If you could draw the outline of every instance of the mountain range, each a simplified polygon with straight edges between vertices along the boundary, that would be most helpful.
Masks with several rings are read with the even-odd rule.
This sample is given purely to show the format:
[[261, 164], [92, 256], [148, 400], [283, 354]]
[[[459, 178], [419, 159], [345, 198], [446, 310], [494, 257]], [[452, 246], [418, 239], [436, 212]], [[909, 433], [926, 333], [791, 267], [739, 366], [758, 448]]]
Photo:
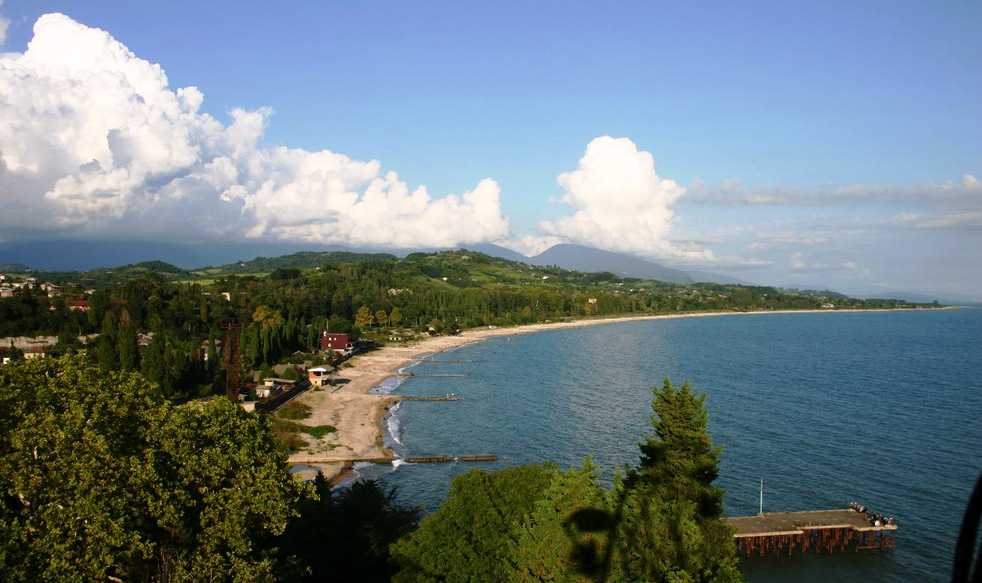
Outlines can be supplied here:
[[[257, 257], [277, 257], [304, 251], [326, 252], [337, 251], [353, 251], [361, 253], [380, 252], [401, 256], [418, 251], [434, 251], [430, 249], [399, 250], [362, 248], [354, 249], [337, 246], [273, 243], [210, 243], [193, 244], [129, 241], [101, 241], [46, 240], [0, 244], [0, 264], [22, 264], [41, 271], [81, 271], [160, 260], [188, 270], [252, 260]], [[609, 272], [621, 277], [632, 277], [678, 283], [690, 283], [701, 281], [720, 283], [748, 283], [725, 275], [674, 269], [639, 257], [571, 244], [558, 244], [537, 255], [529, 257], [503, 247], [491, 244], [475, 244], [467, 248], [492, 256], [538, 266], [553, 266], [584, 272]]]
[[[162, 261], [188, 271], [211, 266], [228, 266], [239, 263], [246, 271], [259, 269], [261, 263], [289, 255], [303, 264], [305, 254], [314, 255], [327, 252], [376, 253], [404, 256], [412, 252], [429, 252], [437, 249], [392, 250], [303, 244], [257, 242], [253, 243], [228, 242], [188, 243], [55, 240], [0, 243], [0, 272], [45, 271], [83, 271], [139, 265], [147, 262]], [[722, 274], [693, 270], [679, 270], [627, 254], [612, 252], [574, 244], [558, 244], [537, 255], [527, 256], [507, 248], [492, 244], [476, 244], [467, 246], [471, 250], [495, 257], [537, 266], [554, 266], [582, 272], [609, 272], [621, 277], [632, 277], [678, 283], [707, 282], [725, 284], [753, 285], [757, 284]], [[947, 293], [913, 292], [894, 290], [855, 289], [846, 291], [854, 297], [894, 298], [917, 302], [968, 303], [976, 302], [978, 298]], [[780, 285], [784, 288], [804, 289], [810, 286]]]

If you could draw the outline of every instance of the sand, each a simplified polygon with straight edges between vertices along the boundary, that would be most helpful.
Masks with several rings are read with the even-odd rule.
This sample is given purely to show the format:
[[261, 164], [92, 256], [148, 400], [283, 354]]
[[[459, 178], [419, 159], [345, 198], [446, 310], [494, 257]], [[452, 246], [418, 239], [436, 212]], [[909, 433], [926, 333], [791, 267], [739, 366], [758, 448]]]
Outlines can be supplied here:
[[[310, 425], [332, 425], [338, 430], [319, 439], [305, 435], [309, 447], [289, 457], [289, 462], [318, 468], [329, 479], [336, 483], [344, 479], [353, 464], [360, 461], [382, 463], [395, 459], [394, 453], [383, 445], [383, 422], [386, 412], [398, 401], [398, 397], [370, 394], [371, 389], [397, 374], [399, 369], [424, 356], [441, 352], [494, 337], [534, 333], [543, 331], [623, 322], [683, 318], [799, 313], [833, 313], [871, 311], [898, 311], [928, 309], [933, 308], [912, 308], [893, 310], [783, 310], [748, 312], [706, 312], [586, 319], [563, 322], [543, 323], [504, 328], [488, 327], [467, 330], [456, 336], [440, 336], [424, 338], [410, 344], [386, 346], [371, 352], [355, 356], [343, 365], [339, 372], [340, 387], [308, 391], [297, 399], [312, 408], [312, 415], [301, 422]], [[315, 470], [298, 473], [302, 477], [310, 477]]]

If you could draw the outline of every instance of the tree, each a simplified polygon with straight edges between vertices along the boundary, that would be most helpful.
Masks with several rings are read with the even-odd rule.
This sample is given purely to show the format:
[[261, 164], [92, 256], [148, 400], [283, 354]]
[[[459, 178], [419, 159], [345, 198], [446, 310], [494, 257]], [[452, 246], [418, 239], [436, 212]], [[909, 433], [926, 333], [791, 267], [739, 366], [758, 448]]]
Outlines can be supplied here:
[[666, 378], [661, 388], [653, 390], [652, 414], [651, 423], [656, 433], [639, 446], [642, 454], [639, 467], [628, 475], [627, 483], [645, 482], [663, 491], [663, 497], [688, 499], [696, 503], [701, 516], [708, 518], [718, 518], [722, 514], [723, 498], [723, 489], [713, 485], [718, 476], [720, 448], [714, 446], [708, 432], [708, 414], [705, 408], [705, 395], [696, 395], [688, 382], [677, 388]]
[[124, 371], [134, 371], [139, 370], [139, 350], [136, 330], [129, 324], [121, 324], [117, 336], [117, 350], [119, 362], [119, 368]]
[[97, 355], [98, 361], [103, 370], [113, 370], [119, 368], [119, 356], [117, 352], [117, 323], [116, 318], [112, 311], [107, 311], [103, 319], [99, 337], [97, 343]]
[[387, 326], [389, 319], [388, 315], [384, 309], [379, 309], [375, 314], [375, 321], [379, 327]]
[[265, 418], [253, 416], [222, 399], [173, 407], [162, 399], [155, 386], [134, 373], [106, 372], [87, 363], [83, 356], [28, 361], [0, 368], [0, 487], [5, 494], [0, 500], [0, 566], [7, 581], [68, 580], [259, 581], [272, 579], [274, 558], [267, 541], [283, 531], [305, 489], [286, 472], [285, 457], [277, 452]]
[[300, 517], [291, 523], [278, 545], [293, 554], [301, 566], [309, 570], [299, 575], [292, 568], [280, 574], [280, 580], [347, 581], [389, 582], [394, 572], [390, 559], [390, 546], [416, 528], [420, 509], [398, 505], [394, 490], [387, 490], [374, 481], [359, 481], [347, 488], [334, 491], [322, 474], [318, 473], [313, 485], [316, 496], [305, 499], [300, 506]]
[[19, 361], [24, 360], [24, 352], [20, 349], [15, 346], [13, 339], [11, 339], [10, 342], [9, 347], [3, 355], [8, 358], [12, 361]]
[[372, 314], [369, 308], [363, 305], [357, 311], [355, 321], [355, 326], [361, 329], [364, 329], [372, 326], [374, 322]]
[[444, 332], [444, 323], [438, 319], [434, 319], [429, 322], [428, 328], [430, 332], [438, 334]]
[[582, 468], [556, 473], [547, 488], [539, 495], [532, 510], [512, 532], [510, 538], [511, 553], [505, 572], [509, 581], [547, 581], [588, 580], [593, 579], [602, 572], [603, 559], [607, 552], [607, 533], [605, 528], [609, 526], [608, 500], [605, 491], [598, 485], [592, 463], [587, 459]]
[[731, 529], [720, 520], [722, 508], [722, 490], [712, 484], [718, 474], [719, 448], [714, 446], [708, 432], [708, 415], [705, 408], [705, 397], [694, 393], [688, 383], [677, 389], [667, 378], [661, 388], [654, 391], [652, 424], [656, 433], [640, 446], [642, 455], [639, 467], [630, 471], [624, 481], [615, 483], [613, 525], [610, 537], [612, 552], [606, 568], [608, 575], [634, 580], [704, 583], [741, 582]]
[[284, 320], [282, 315], [279, 311], [264, 305], [259, 305], [252, 314], [252, 320], [261, 326], [262, 331], [274, 330], [283, 325]]
[[423, 519], [418, 530], [397, 542], [392, 548], [393, 559], [400, 569], [393, 582], [444, 580], [495, 581], [502, 580], [502, 566], [508, 564], [512, 554], [511, 530], [532, 511], [536, 502], [558, 472], [554, 465], [545, 464], [510, 468], [491, 473], [474, 470], [461, 475], [453, 480], [447, 501], [434, 513]]
[[390, 325], [394, 327], [398, 327], [402, 320], [402, 313], [398, 307], [393, 307], [389, 315], [389, 321]]

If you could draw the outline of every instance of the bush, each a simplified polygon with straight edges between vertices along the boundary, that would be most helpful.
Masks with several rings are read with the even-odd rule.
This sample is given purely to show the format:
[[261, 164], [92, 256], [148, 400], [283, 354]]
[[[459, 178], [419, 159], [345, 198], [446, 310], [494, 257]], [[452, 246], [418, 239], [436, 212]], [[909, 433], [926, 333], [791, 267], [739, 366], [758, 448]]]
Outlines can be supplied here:
[[328, 434], [336, 432], [336, 427], [329, 425], [319, 425], [317, 426], [303, 426], [302, 431], [315, 438], [319, 439]]

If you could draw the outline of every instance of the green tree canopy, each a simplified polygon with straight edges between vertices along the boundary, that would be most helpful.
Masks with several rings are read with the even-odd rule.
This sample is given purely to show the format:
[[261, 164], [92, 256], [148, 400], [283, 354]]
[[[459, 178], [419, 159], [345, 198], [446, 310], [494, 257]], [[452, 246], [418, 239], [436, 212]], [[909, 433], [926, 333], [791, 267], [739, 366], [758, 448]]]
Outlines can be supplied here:
[[244, 412], [224, 399], [173, 406], [162, 399], [156, 386], [131, 373], [105, 372], [87, 363], [84, 355], [31, 361], [0, 367], [0, 534], [0, 569], [9, 581], [60, 580], [158, 580], [163, 581], [270, 580], [275, 562], [265, 541], [283, 531], [304, 489], [286, 471], [282, 455], [277, 452], [264, 419]]
[[712, 484], [718, 475], [719, 448], [714, 446], [708, 432], [708, 415], [705, 408], [705, 397], [694, 393], [688, 383], [677, 389], [667, 378], [661, 388], [654, 389], [652, 425], [656, 434], [640, 445], [642, 454], [639, 467], [629, 471], [625, 480], [615, 483], [613, 494], [613, 529], [611, 533], [612, 556], [606, 570], [612, 578], [677, 583], [728, 583], [741, 581], [731, 529], [720, 520], [723, 491]]
[[581, 468], [564, 472], [551, 465], [516, 467], [492, 473], [473, 471], [454, 479], [448, 499], [438, 511], [424, 519], [416, 532], [393, 545], [392, 553], [399, 570], [393, 581], [648, 581], [662, 583], [736, 583], [741, 581], [731, 530], [720, 520], [716, 504], [721, 504], [722, 493], [712, 485], [719, 454], [708, 435], [704, 398], [694, 394], [688, 384], [676, 389], [668, 380], [653, 396], [655, 435], [642, 445], [642, 463], [608, 491], [598, 485], [589, 461]]
[[491, 473], [474, 470], [457, 477], [453, 481], [447, 501], [434, 513], [424, 519], [417, 531], [395, 544], [392, 549], [393, 557], [400, 570], [392, 581], [502, 581], [503, 567], [509, 564], [513, 552], [512, 529], [532, 511], [536, 501], [558, 473], [556, 466], [546, 464], [510, 468]]
[[663, 497], [689, 499], [697, 504], [700, 515], [709, 518], [717, 518], [722, 514], [723, 491], [712, 483], [717, 479], [720, 449], [714, 445], [708, 431], [708, 414], [705, 407], [705, 395], [696, 395], [688, 382], [677, 388], [666, 378], [661, 388], [653, 389], [652, 414], [651, 423], [656, 433], [640, 445], [641, 459], [639, 467], [628, 474], [627, 483], [643, 482], [661, 491]]
[[362, 306], [356, 311], [355, 322], [355, 326], [361, 329], [369, 328], [373, 325], [374, 319], [370, 309], [366, 306]]
[[375, 321], [377, 325], [381, 327], [388, 325], [389, 321], [389, 317], [386, 311], [382, 309], [378, 309], [375, 314]]

